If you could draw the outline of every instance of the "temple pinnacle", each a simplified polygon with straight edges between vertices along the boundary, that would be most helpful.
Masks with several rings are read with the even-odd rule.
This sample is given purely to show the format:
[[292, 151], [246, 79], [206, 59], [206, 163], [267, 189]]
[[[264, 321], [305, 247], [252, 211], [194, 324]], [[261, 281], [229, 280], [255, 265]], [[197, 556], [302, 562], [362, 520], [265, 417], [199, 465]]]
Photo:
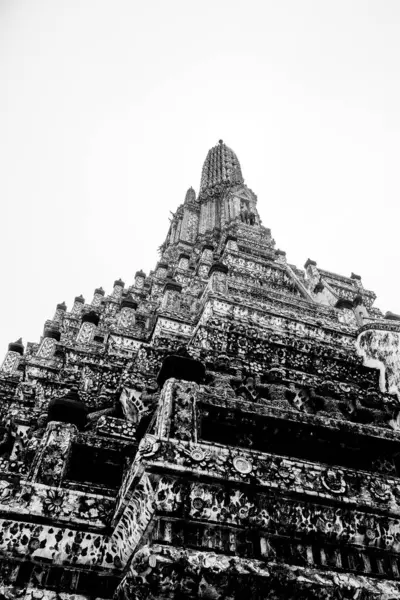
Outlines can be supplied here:
[[200, 188], [200, 197], [205, 197], [220, 193], [223, 187], [233, 186], [243, 184], [244, 182], [239, 161], [235, 153], [219, 139], [219, 144], [210, 149], [203, 165]]

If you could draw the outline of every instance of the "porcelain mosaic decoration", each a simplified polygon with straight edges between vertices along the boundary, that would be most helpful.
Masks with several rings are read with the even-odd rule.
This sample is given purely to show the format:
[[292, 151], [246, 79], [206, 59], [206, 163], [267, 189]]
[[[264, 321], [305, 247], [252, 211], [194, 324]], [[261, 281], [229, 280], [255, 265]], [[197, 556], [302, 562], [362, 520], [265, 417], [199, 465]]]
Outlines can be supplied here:
[[276, 248], [269, 229], [262, 225], [254, 192], [246, 186], [237, 155], [221, 141], [207, 153], [198, 194], [190, 187], [172, 218], [153, 272], [137, 271], [127, 285], [119, 278], [108, 292], [99, 287], [88, 301], [77, 295], [70, 309], [60, 302], [37, 343], [11, 342], [0, 368], [0, 598], [67, 600], [255, 599], [390, 600], [400, 599], [400, 317], [374, 307], [375, 293], [364, 288], [360, 275], [343, 276], [323, 270], [311, 259], [301, 269], [287, 263], [285, 252]]

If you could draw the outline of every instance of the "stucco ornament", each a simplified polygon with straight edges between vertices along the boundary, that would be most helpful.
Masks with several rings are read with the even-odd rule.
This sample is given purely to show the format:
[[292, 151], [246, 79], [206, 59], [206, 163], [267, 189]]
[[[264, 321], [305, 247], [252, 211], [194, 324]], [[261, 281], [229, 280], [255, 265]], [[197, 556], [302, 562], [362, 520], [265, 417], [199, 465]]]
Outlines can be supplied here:
[[400, 328], [398, 324], [393, 324], [387, 321], [374, 323], [364, 326], [360, 329], [356, 344], [357, 353], [363, 358], [364, 365], [372, 368], [379, 369], [380, 373], [379, 384], [381, 391], [396, 395], [398, 401], [400, 404]]
[[194, 462], [200, 462], [206, 459], [207, 455], [210, 453], [206, 453], [202, 448], [198, 447], [194, 447], [189, 453], [191, 458]]
[[236, 470], [237, 471], [242, 474], [248, 474], [252, 471], [253, 467], [252, 463], [245, 457], [243, 456], [236, 456], [233, 460], [233, 465]]
[[153, 456], [159, 450], [160, 446], [158, 439], [154, 435], [148, 434], [141, 440], [138, 449], [138, 456], [146, 458]]
[[379, 480], [371, 481], [370, 487], [371, 495], [377, 500], [381, 502], [388, 502], [391, 497], [391, 489], [389, 485], [385, 482]]
[[[173, 215], [157, 264], [147, 275], [141, 270], [126, 284], [119, 278], [107, 292], [96, 287], [91, 305], [78, 295], [72, 308], [58, 303], [53, 319], [46, 322], [39, 343], [11, 342], [0, 372], [0, 599], [47, 600], [191, 600], [282, 600], [399, 600], [400, 594], [400, 316], [373, 308], [375, 296], [354, 273], [344, 276], [321, 269], [309, 258], [302, 269], [288, 263], [284, 250], [277, 250], [269, 229], [261, 225], [256, 195], [245, 185], [237, 155], [221, 141], [206, 156], [198, 196], [191, 187]], [[50, 284], [61, 273], [54, 270], [42, 280]], [[150, 235], [154, 224], [151, 219], [142, 225]], [[97, 232], [106, 245], [108, 232]], [[84, 257], [84, 265], [90, 269], [90, 257]], [[19, 248], [17, 237], [9, 252]]]
[[345, 493], [346, 489], [346, 484], [344, 480], [343, 473], [342, 471], [332, 469], [328, 469], [322, 473], [321, 478], [323, 486], [329, 491], [335, 494], [341, 494]]

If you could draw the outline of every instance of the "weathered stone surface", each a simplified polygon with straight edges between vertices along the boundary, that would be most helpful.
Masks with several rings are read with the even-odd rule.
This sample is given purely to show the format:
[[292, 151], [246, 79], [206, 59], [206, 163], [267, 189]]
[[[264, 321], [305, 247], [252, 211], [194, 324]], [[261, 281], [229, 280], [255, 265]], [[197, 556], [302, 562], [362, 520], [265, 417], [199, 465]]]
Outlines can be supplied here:
[[0, 371], [0, 594], [4, 598], [79, 600], [101, 598], [123, 600], [196, 599], [230, 600], [249, 599], [392, 600], [400, 598], [400, 329], [396, 315], [382, 313], [372, 305], [376, 294], [364, 288], [360, 275], [343, 276], [321, 269], [314, 260], [307, 260], [303, 270], [288, 264], [284, 250], [276, 250], [270, 230], [261, 225], [255, 194], [245, 185], [237, 155], [221, 141], [206, 156], [198, 197], [191, 187], [173, 216], [154, 271], [137, 271], [131, 283], [116, 279], [109, 294], [97, 287], [90, 305], [77, 295], [71, 309], [59, 302], [52, 320], [46, 321], [42, 339], [24, 347], [21, 340], [10, 344]]

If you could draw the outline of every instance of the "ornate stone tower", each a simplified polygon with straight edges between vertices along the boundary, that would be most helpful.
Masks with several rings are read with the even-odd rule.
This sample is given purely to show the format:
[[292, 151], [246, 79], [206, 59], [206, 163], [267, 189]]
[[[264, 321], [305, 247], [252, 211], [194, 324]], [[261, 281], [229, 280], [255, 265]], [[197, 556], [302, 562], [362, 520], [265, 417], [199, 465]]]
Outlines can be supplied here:
[[198, 197], [191, 187], [174, 215], [156, 267], [148, 275], [138, 270], [129, 285], [118, 279], [109, 295], [98, 287], [90, 303], [78, 295], [70, 312], [64, 303], [57, 305], [53, 319], [46, 322], [41, 340], [24, 348], [21, 339], [10, 345], [0, 371], [2, 438], [0, 444], [0, 598], [153, 600], [202, 598], [215, 600], [268, 599], [394, 600], [400, 598], [400, 368], [400, 317], [373, 308], [374, 293], [364, 288], [359, 275], [341, 276], [321, 269], [310, 259], [303, 270], [287, 263], [285, 252], [276, 249], [270, 230], [261, 225], [255, 194], [245, 185], [237, 155], [221, 141], [206, 155]]

